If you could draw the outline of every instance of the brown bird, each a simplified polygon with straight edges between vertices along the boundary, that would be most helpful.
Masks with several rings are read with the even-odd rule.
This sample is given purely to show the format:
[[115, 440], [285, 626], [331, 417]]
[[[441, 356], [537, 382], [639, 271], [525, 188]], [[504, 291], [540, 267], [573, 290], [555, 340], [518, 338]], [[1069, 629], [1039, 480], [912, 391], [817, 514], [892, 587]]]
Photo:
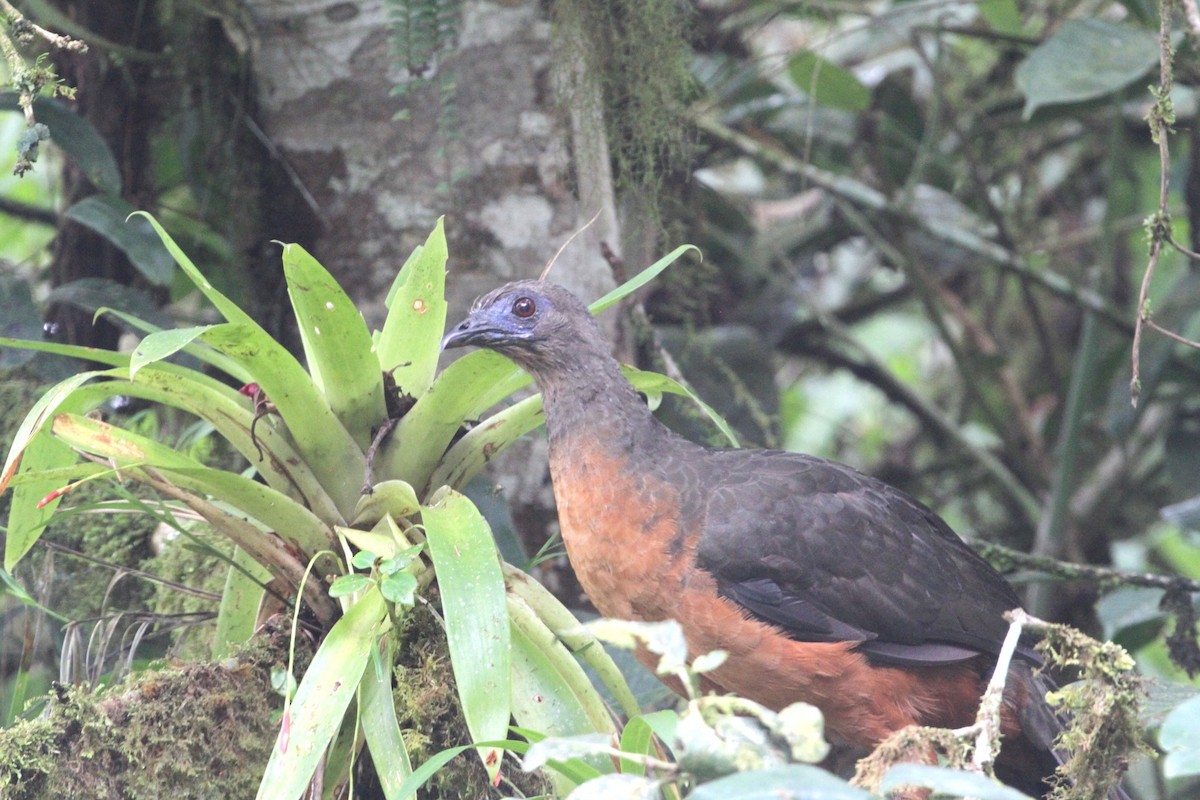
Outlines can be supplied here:
[[[693, 656], [721, 648], [729, 654], [723, 665], [703, 676], [706, 688], [745, 696], [775, 710], [800, 700], [821, 708], [830, 740], [868, 749], [909, 724], [956, 728], [970, 724], [1008, 628], [1002, 614], [1021, 605], [1010, 585], [925, 505], [886, 484], [838, 463], [787, 451], [706, 448], [680, 437], [658, 422], [622, 373], [585, 305], [565, 289], [540, 280], [507, 284], [481, 298], [442, 342], [445, 348], [473, 345], [500, 352], [531, 374], [543, 394], [551, 473], [563, 538], [571, 564], [588, 596], [604, 616], [635, 620], [678, 620]], [[1002, 716], [1004, 743], [997, 768], [1004, 781], [1037, 795], [1058, 763], [1052, 744], [1061, 724], [1044, 699], [1050, 681], [1034, 673], [1040, 659], [1025, 641], [1009, 673]]]

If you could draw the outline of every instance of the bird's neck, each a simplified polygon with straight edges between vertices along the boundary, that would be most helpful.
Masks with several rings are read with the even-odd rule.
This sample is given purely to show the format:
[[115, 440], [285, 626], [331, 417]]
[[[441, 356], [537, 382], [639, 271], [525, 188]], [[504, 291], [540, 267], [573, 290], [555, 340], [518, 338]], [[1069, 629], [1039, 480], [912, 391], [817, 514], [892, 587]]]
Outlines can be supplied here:
[[543, 394], [547, 427], [551, 448], [571, 447], [577, 436], [585, 436], [590, 441], [615, 450], [630, 452], [668, 435], [666, 429], [657, 422], [642, 399], [622, 374], [616, 361], [609, 356], [598, 354], [579, 360], [538, 380]]

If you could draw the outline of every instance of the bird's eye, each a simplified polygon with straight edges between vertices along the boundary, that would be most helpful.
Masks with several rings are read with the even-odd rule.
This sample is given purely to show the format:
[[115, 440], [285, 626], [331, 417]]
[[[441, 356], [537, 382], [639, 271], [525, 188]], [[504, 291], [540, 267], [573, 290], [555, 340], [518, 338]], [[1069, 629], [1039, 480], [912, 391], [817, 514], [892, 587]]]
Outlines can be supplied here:
[[527, 319], [533, 316], [536, 310], [536, 303], [531, 297], [520, 297], [513, 303], [512, 312], [516, 317], [523, 319]]

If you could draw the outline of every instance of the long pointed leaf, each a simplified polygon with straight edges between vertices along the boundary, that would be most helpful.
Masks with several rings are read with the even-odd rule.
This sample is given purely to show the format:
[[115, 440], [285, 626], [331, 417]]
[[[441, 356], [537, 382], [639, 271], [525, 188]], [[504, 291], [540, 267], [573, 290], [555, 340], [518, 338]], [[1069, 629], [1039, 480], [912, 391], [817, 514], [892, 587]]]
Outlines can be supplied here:
[[366, 460], [363, 452], [335, 415], [304, 369], [290, 353], [258, 327], [258, 325], [216, 325], [200, 337], [218, 350], [233, 357], [246, 366], [280, 414], [300, 452], [344, 517], [348, 516], [357, 501], [366, 471]]
[[[486, 520], [465, 496], [451, 490], [440, 493], [431, 504], [422, 508], [422, 518], [439, 585], [453, 670], [468, 729], [475, 741], [503, 739], [507, 731], [511, 710], [511, 677], [510, 628], [506, 607], [504, 581], [497, 552]], [[493, 780], [500, 769], [501, 753], [495, 748], [480, 748], [479, 755]]]
[[594, 314], [598, 314], [632, 293], [650, 281], [680, 258], [686, 252], [693, 250], [700, 255], [700, 250], [693, 245], [681, 245], [610, 292], [590, 304], [588, 309]]
[[[65, 485], [54, 478], [38, 478], [14, 487], [5, 542], [4, 570], [10, 571], [38, 540], [59, 503], [58, 499], [47, 502], [43, 499]], [[48, 431], [41, 431], [26, 443], [23, 450], [22, 470], [32, 476], [44, 470], [48, 470], [74, 463], [79, 457], [62, 443], [53, 438]]]
[[155, 441], [93, 419], [71, 414], [60, 414], [53, 422], [53, 433], [63, 441], [86, 452], [114, 460], [119, 466], [148, 467], [169, 476], [175, 484], [191, 490], [205, 493], [238, 509], [277, 534], [307, 557], [331, 545], [332, 533], [322, 521], [307, 509], [268, 486], [235, 473], [208, 467], [191, 458]]
[[389, 297], [389, 310], [378, 344], [378, 361], [382, 371], [391, 373], [399, 390], [413, 397], [421, 397], [432, 383], [437, 366], [446, 317], [445, 278], [448, 253], [444, 230], [444, 218], [439, 218], [435, 228], [425, 243], [404, 266]]
[[[209, 347], [192, 342], [183, 346], [182, 350], [202, 363], [207, 364], [244, 383], [250, 382], [250, 375], [236, 362]], [[174, 330], [160, 327], [140, 318], [113, 308], [102, 308], [96, 313], [114, 316], [134, 330], [147, 334], [146, 339], [151, 335]]]
[[250, 639], [256, 627], [258, 609], [265, 592], [264, 586], [271, 578], [271, 573], [240, 548], [235, 548], [221, 597], [213, 648], [213, 658], [219, 660], [231, 654], [240, 646]]
[[413, 772], [411, 761], [405, 745], [396, 714], [394, 697], [392, 693], [391, 669], [394, 653], [392, 636], [383, 639], [383, 654], [379, 657], [381, 670], [367, 669], [361, 682], [360, 705], [362, 716], [362, 725], [375, 770], [387, 800], [409, 800], [413, 795], [401, 796], [399, 790], [403, 783]]
[[364, 451], [370, 443], [373, 428], [381, 424], [386, 416], [383, 379], [378, 361], [372, 352], [372, 341], [362, 316], [334, 278], [321, 264], [299, 245], [290, 243], [284, 247], [283, 262], [288, 291], [296, 316], [305, 353], [313, 380], [338, 418]]
[[89, 381], [109, 373], [103, 371], [89, 371], [75, 374], [57, 384], [40, 397], [29, 411], [17, 430], [7, 456], [3, 471], [0, 475], [0, 493], [2, 493], [16, 472], [19, 464], [31, 441], [46, 425], [53, 417], [59, 408], [76, 389]]
[[544, 421], [540, 394], [524, 399], [482, 421], [451, 446], [432, 474], [429, 484], [435, 487], [446, 485], [461, 489], [493, 458], [526, 433], [536, 428]]
[[430, 487], [428, 479], [453, 437], [466, 420], [485, 411], [515, 391], [530, 383], [531, 379], [504, 357], [489, 351], [475, 351], [452, 363], [439, 375], [427, 391], [400, 421], [380, 452], [384, 474], [409, 481], [423, 497]]
[[520, 596], [508, 594], [508, 609], [513, 628], [513, 713], [518, 725], [542, 732], [549, 736], [568, 736], [587, 733], [616, 733], [616, 725], [602, 698], [592, 685], [586, 673], [572, 654]]
[[368, 664], [370, 651], [383, 631], [387, 619], [385, 603], [377, 588], [373, 587], [334, 625], [316, 653], [298, 688], [290, 710], [290, 719], [286, 734], [282, 729], [262, 779], [257, 795], [258, 800], [298, 800], [318, 765], [327, 746], [341, 726], [345, 712], [356, 693]]
[[136, 211], [130, 216], [138, 216], [147, 219], [164, 245], [187, 276], [222, 315], [229, 322], [249, 325], [262, 330], [247, 313], [213, 286], [153, 216], [143, 211]]
[[641, 713], [639, 705], [618, 667], [601, 643], [587, 627], [581, 624], [569, 610], [543, 586], [523, 571], [505, 562], [502, 567], [508, 592], [520, 598], [533, 609], [557, 639], [596, 674], [613, 695], [624, 714], [631, 718]]
[[133, 380], [140, 369], [148, 364], [158, 362], [168, 358], [189, 345], [212, 326], [197, 326], [188, 328], [163, 330], [145, 336], [135, 349], [130, 361], [129, 379]]

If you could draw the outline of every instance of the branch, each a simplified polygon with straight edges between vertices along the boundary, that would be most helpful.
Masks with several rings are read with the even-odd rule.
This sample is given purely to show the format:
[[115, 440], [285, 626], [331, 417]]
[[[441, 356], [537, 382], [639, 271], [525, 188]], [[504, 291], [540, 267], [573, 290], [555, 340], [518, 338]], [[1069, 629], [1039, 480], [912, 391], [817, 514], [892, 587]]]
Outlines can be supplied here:
[[[997, 482], [1003, 492], [1021, 512], [1026, 523], [1034, 525], [1040, 513], [1040, 505], [1035, 496], [1025, 487], [1011, 470], [991, 452], [968, 439], [959, 426], [940, 409], [893, 376], [888, 368], [858, 343], [842, 323], [814, 309], [815, 318], [831, 344], [841, 341], [853, 349], [853, 355], [840, 352], [829, 346], [822, 348], [816, 339], [805, 339], [805, 345], [832, 362], [837, 363], [881, 390], [891, 399], [909, 409], [932, 433], [943, 441], [952, 442]], [[799, 350], [790, 342], [783, 342], [780, 348], [794, 352]]]
[[1103, 589], [1129, 585], [1167, 590], [1185, 590], [1200, 594], [1200, 581], [1169, 575], [1119, 570], [1107, 567], [1060, 561], [1051, 557], [1034, 555], [993, 543], [972, 540], [972, 547], [1002, 572], [1007, 572], [1019, 567], [1068, 580], [1084, 580], [1097, 584]]
[[1165, 330], [1150, 320], [1149, 292], [1155, 270], [1160, 259], [1164, 243], [1171, 241], [1171, 220], [1168, 208], [1170, 177], [1170, 158], [1168, 138], [1175, 120], [1175, 112], [1170, 94], [1173, 86], [1173, 65], [1174, 51], [1171, 41], [1171, 5], [1164, 1], [1160, 5], [1160, 85], [1151, 89], [1155, 101], [1146, 117], [1153, 141], [1158, 145], [1160, 162], [1160, 177], [1158, 209], [1145, 223], [1150, 237], [1150, 251], [1139, 293], [1132, 346], [1130, 392], [1132, 405], [1136, 407], [1141, 390], [1140, 373], [1140, 350], [1142, 330], [1147, 326], [1183, 344], [1200, 348], [1198, 344]]
[[1101, 295], [1094, 291], [1077, 287], [1060, 274], [1047, 270], [1034, 269], [1024, 259], [1001, 246], [973, 232], [945, 224], [897, 206], [880, 192], [854, 179], [828, 171], [802, 161], [775, 145], [761, 141], [731, 128], [723, 123], [713, 114], [699, 113], [696, 117], [697, 126], [715, 138], [771, 165], [785, 173], [798, 176], [862, 208], [891, 215], [904, 225], [918, 228], [938, 240], [958, 247], [1058, 297], [1097, 314], [1099, 318], [1123, 333], [1128, 333], [1132, 328], [1124, 314]]
[[0, 0], [0, 9], [6, 17], [14, 33], [19, 40], [28, 32], [35, 34], [54, 47], [80, 53], [88, 51], [87, 44], [81, 40], [72, 37], [51, 32], [31, 22], [7, 0]]
[[955, 732], [961, 736], [975, 733], [975, 742], [972, 765], [990, 775], [999, 747], [1001, 732], [1001, 712], [1003, 704], [1005, 686], [1010, 664], [1025, 625], [1031, 619], [1022, 609], [1016, 608], [1004, 615], [1010, 620], [1010, 625], [997, 659], [995, 668], [979, 704], [975, 723], [967, 728]]
[[56, 226], [58, 222], [58, 215], [52, 210], [0, 197], [0, 214], [5, 214], [24, 221], [42, 224], [50, 226]]

